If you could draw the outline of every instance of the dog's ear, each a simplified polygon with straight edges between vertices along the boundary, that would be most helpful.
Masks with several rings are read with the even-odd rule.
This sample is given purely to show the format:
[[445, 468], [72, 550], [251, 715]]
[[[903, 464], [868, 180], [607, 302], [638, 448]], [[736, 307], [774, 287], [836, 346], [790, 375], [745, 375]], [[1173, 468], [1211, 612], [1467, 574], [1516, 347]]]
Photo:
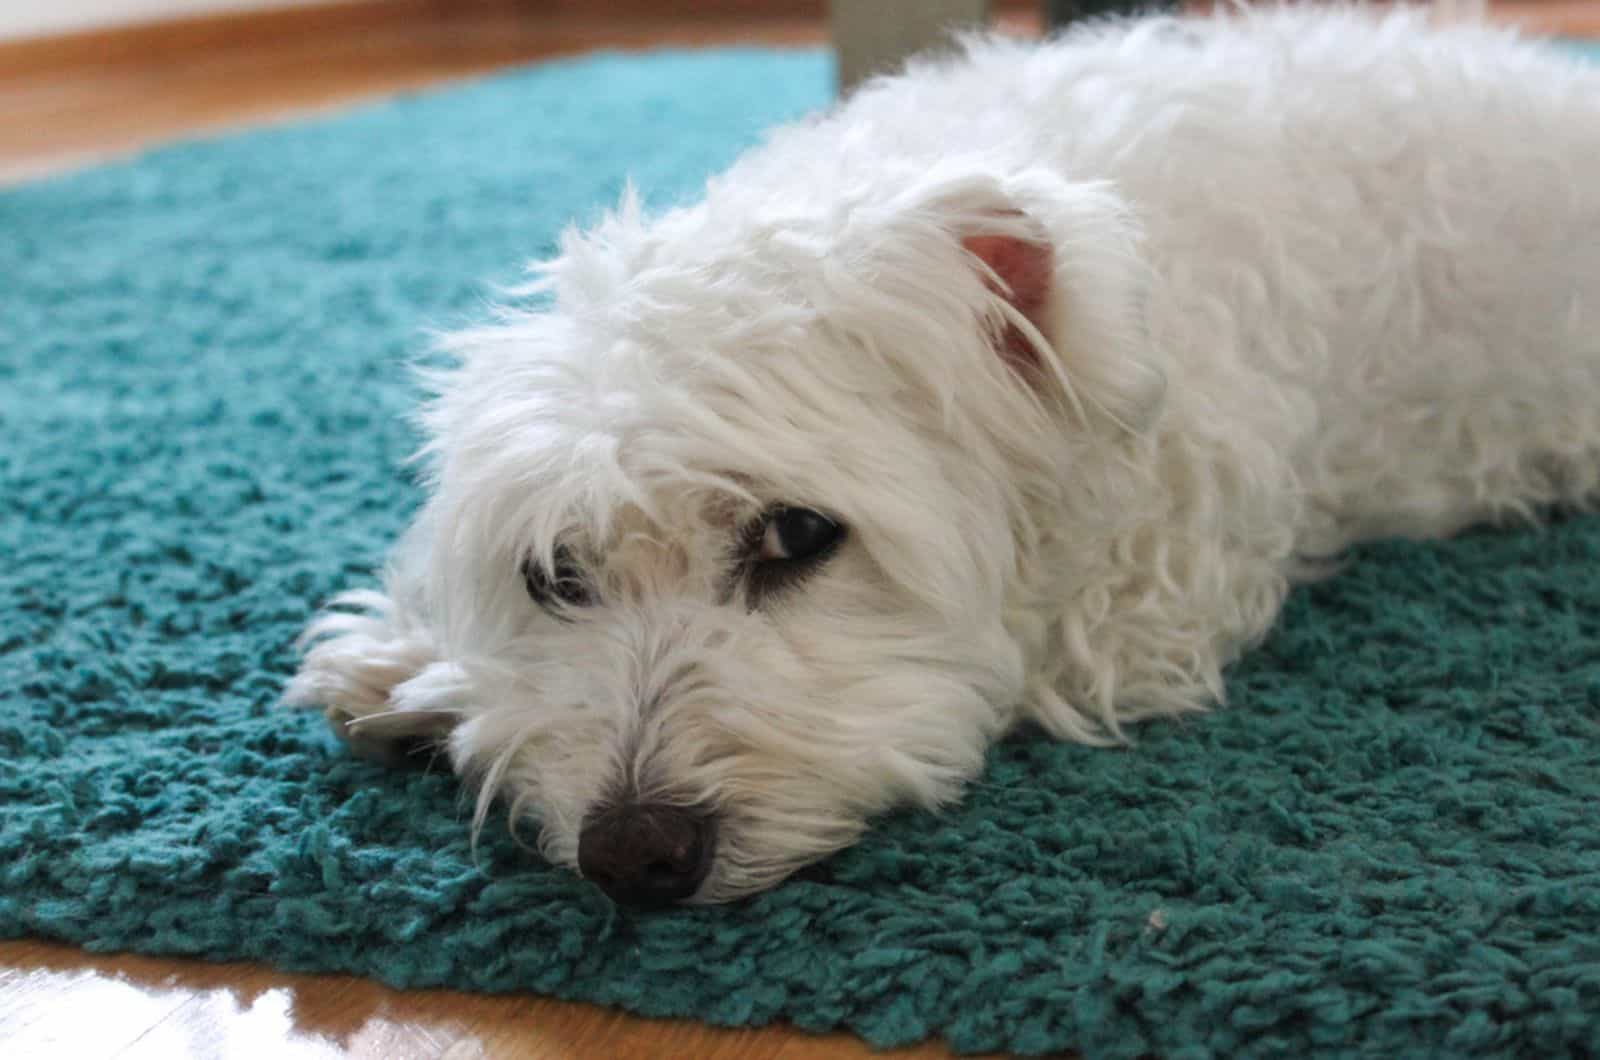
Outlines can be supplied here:
[[1151, 283], [1140, 250], [1140, 229], [1121, 199], [1103, 185], [1072, 184], [1050, 173], [1036, 171], [1006, 179], [980, 176], [957, 179], [923, 201], [922, 208], [943, 214], [944, 222], [989, 291], [1001, 301], [1001, 313], [991, 314], [994, 349], [1025, 382], [1037, 388], [1053, 386], [1087, 417], [1104, 417], [1129, 430], [1140, 430], [1150, 422], [1164, 395], [1166, 379], [1162, 354], [1151, 341], [1143, 314]]
[[[1025, 235], [977, 232], [962, 236], [962, 248], [977, 260], [992, 288], [1041, 336], [1048, 336], [1051, 330], [1048, 314], [1055, 276], [1054, 250], [1042, 232], [1032, 238]], [[996, 338], [998, 352], [1013, 369], [1024, 375], [1033, 375], [1041, 369], [1040, 352], [1035, 340], [1013, 321], [1007, 321]]]

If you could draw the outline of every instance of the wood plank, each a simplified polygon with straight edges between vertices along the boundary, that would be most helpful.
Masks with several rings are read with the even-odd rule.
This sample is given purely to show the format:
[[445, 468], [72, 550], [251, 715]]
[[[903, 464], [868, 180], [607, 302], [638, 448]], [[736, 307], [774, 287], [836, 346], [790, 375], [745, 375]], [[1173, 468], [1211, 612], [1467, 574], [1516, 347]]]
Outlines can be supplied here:
[[[75, 67], [96, 67], [125, 62], [169, 62], [205, 52], [256, 47], [310, 37], [382, 29], [404, 22], [412, 25], [447, 24], [491, 16], [524, 21], [577, 21], [590, 26], [646, 21], [685, 28], [779, 21], [803, 21], [820, 26], [828, 12], [828, 0], [609, 0], [602, 15], [597, 15], [594, 0], [359, 0], [281, 8], [233, 10], [37, 37], [0, 41], [0, 79], [24, 77]], [[1032, 12], [1033, 0], [990, 0], [996, 10]]]
[[[500, 9], [474, 9], [452, 18], [396, 19], [377, 24], [331, 22], [320, 31], [266, 36], [254, 44], [151, 53], [117, 50], [118, 58], [87, 66], [70, 56], [54, 69], [0, 75], [0, 178], [18, 179], [125, 153], [160, 141], [265, 121], [285, 120], [530, 61], [602, 48], [640, 48], [746, 43], [784, 46], [821, 43], [827, 36], [821, 20], [766, 19], [749, 23], [682, 21], [650, 16], [602, 20], [577, 15], [530, 16]], [[380, 5], [354, 5], [358, 13]]]
[[21, 940], [0, 943], [0, 1036], [9, 1057], [140, 1060], [175, 1060], [186, 1057], [268, 1057], [278, 1060], [329, 1060], [336, 1057], [369, 1057], [375, 1060], [480, 1060], [566, 1060], [591, 1057], [623, 1060], [689, 1057], [703, 1060], [815, 1060], [879, 1056], [927, 1060], [951, 1055], [938, 1043], [878, 1054], [849, 1034], [811, 1035], [791, 1028], [721, 1029], [683, 1020], [647, 1020], [611, 1010], [526, 995], [477, 995], [445, 990], [397, 991], [354, 976], [285, 974], [254, 964], [89, 954], [60, 944]]

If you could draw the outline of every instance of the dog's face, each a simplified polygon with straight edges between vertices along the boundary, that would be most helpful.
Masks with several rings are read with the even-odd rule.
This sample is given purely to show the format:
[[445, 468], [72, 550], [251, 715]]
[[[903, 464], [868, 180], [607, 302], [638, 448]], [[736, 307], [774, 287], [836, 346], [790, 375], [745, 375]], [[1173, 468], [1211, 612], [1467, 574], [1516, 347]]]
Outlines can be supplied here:
[[967, 554], [968, 540], [1005, 540], [1003, 520], [974, 519], [960, 532], [918, 533], [916, 520], [935, 518], [955, 498], [940, 490], [869, 496], [863, 469], [830, 464], [828, 482], [802, 474], [765, 477], [766, 467], [738, 467], [686, 468], [653, 486], [644, 505], [613, 490], [531, 532], [523, 548], [458, 554], [457, 577], [502, 584], [492, 596], [474, 592], [478, 614], [457, 656], [470, 676], [475, 700], [493, 707], [457, 728], [454, 748], [502, 795], [534, 812], [545, 854], [631, 901], [729, 898], [769, 885], [800, 865], [851, 842], [869, 816], [899, 802], [937, 804], [979, 769], [984, 751], [1021, 689], [1021, 661], [1000, 619], [1003, 579], [986, 559]]
[[426, 421], [433, 440], [433, 492], [420, 524], [434, 636], [448, 657], [454, 701], [468, 704], [450, 740], [454, 762], [481, 783], [480, 816], [495, 796], [539, 825], [541, 850], [626, 902], [720, 901], [758, 890], [857, 837], [871, 816], [900, 803], [933, 806], [957, 794], [1026, 693], [1029, 645], [1044, 634], [1032, 598], [1041, 543], [1035, 512], [1060, 502], [1058, 478], [1071, 444], [1047, 440], [1061, 423], [1049, 365], [1037, 353], [1054, 282], [1054, 251], [1029, 218], [989, 198], [963, 210], [919, 204], [816, 247], [782, 227], [725, 247], [692, 212], [646, 227], [627, 214], [568, 246], [552, 273], [553, 307], [458, 339], [459, 368], [444, 376]]

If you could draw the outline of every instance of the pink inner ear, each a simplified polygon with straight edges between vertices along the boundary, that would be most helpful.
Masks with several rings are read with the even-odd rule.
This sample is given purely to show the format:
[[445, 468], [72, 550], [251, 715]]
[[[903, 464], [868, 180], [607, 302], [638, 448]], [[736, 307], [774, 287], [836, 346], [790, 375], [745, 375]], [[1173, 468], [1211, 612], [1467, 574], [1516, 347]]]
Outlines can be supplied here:
[[[962, 246], [986, 264], [1004, 284], [1003, 296], [1032, 324], [1041, 331], [1046, 331], [1045, 313], [1053, 280], [1053, 254], [1049, 245], [1007, 235], [974, 235], [963, 238]], [[1037, 367], [1039, 354], [1018, 328], [1013, 325], [1005, 328], [1000, 352], [1013, 367]]]

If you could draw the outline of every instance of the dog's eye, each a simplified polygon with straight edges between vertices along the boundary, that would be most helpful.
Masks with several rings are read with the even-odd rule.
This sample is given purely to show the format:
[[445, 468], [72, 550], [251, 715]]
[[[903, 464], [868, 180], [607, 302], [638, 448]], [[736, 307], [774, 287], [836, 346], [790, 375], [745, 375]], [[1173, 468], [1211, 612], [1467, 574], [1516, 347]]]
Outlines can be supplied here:
[[565, 547], [557, 547], [554, 556], [553, 569], [549, 570], [531, 559], [524, 562], [522, 572], [529, 596], [542, 607], [553, 609], [560, 605], [571, 607], [583, 607], [595, 603], [595, 595], [591, 584]]
[[811, 509], [788, 507], [780, 507], [769, 514], [765, 522], [757, 558], [761, 562], [807, 562], [822, 558], [835, 548], [843, 536], [843, 528], [839, 523]]
[[805, 578], [817, 569], [836, 551], [846, 535], [846, 527], [838, 521], [813, 509], [779, 504], [746, 525], [739, 548], [736, 578], [744, 588], [747, 605], [753, 609], [762, 605], [775, 594]]

